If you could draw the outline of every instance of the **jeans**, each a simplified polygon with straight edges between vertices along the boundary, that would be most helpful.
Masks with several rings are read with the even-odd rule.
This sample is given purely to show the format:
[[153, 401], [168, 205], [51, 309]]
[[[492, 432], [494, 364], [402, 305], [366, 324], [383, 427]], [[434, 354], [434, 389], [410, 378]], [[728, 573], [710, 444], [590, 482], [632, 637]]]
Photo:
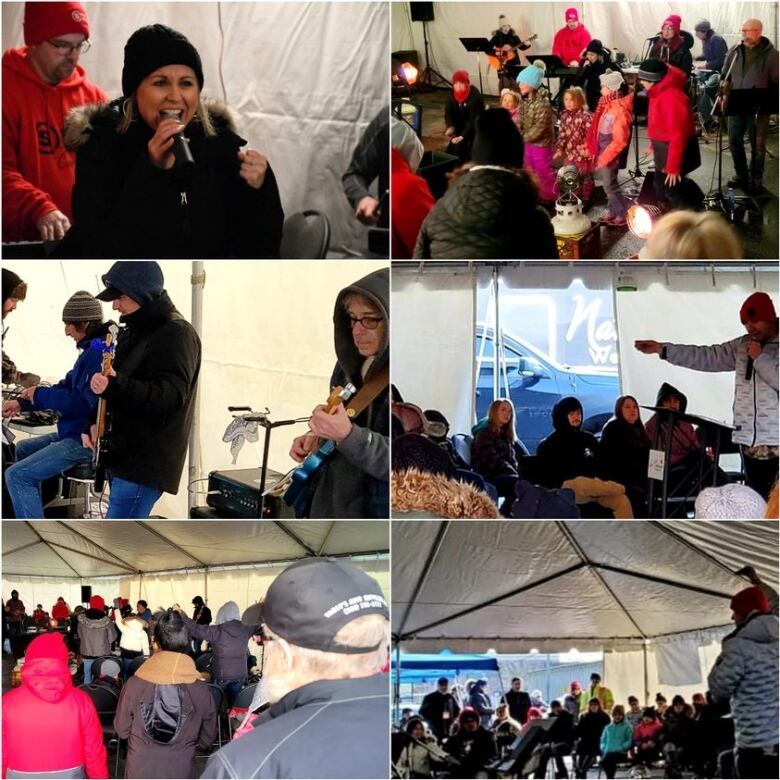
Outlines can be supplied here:
[[535, 778], [545, 778], [547, 767], [550, 757], [554, 758], [557, 778], [568, 778], [568, 771], [563, 760], [563, 756], [568, 755], [571, 751], [571, 746], [565, 743], [560, 742], [556, 743], [549, 743], [543, 746], [540, 755], [539, 765], [534, 775]]
[[594, 170], [593, 175], [595, 182], [603, 187], [608, 200], [607, 209], [609, 213], [616, 217], [625, 217], [631, 202], [629, 198], [624, 194], [618, 182], [619, 160], [618, 158], [608, 165]]
[[96, 657], [83, 657], [82, 655], [84, 678], [84, 684], [89, 684], [92, 680], [92, 665]]
[[224, 679], [218, 678], [213, 681], [217, 686], [223, 690], [228, 707], [231, 707], [238, 694], [246, 683], [248, 679], [247, 677], [236, 679]]
[[699, 73], [695, 76], [700, 83], [698, 105], [698, 110], [704, 120], [706, 120], [710, 118], [714, 104], [714, 98], [717, 93], [717, 89], [719, 81], [719, 72], [714, 72], [705, 77], [705, 74]]
[[[756, 183], [761, 183], [763, 176], [770, 115], [736, 115], [728, 117], [728, 127], [729, 147], [734, 164], [737, 177], [747, 182], [750, 178]], [[751, 163], [749, 172], [744, 144], [744, 136], [747, 131], [751, 144]]]
[[108, 509], [106, 515], [106, 519], [144, 519], [148, 517], [154, 505], [161, 495], [162, 491], [109, 475], [110, 491]]
[[78, 441], [68, 438], [60, 440], [57, 432], [20, 441], [16, 447], [17, 462], [7, 469], [5, 475], [7, 488], [13, 504], [16, 517], [20, 519], [40, 519], [44, 517], [41, 495], [41, 481], [57, 475], [77, 464], [89, 462], [93, 454]]

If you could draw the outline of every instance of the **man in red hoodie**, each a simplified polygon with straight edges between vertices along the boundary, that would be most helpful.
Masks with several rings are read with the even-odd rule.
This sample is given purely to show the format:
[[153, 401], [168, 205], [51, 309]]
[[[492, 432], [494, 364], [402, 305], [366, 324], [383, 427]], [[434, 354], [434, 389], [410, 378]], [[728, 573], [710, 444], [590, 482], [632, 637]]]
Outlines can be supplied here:
[[73, 687], [68, 665], [68, 652], [60, 633], [48, 633], [35, 638], [27, 649], [21, 673], [22, 685], [4, 694], [2, 701], [2, 776], [43, 776], [49, 772], [53, 776], [108, 778], [107, 763], [102, 730], [94, 704], [86, 693]]
[[700, 207], [703, 196], [696, 185], [685, 178], [687, 174], [699, 167], [701, 161], [695, 134], [695, 123], [686, 89], [687, 74], [678, 68], [651, 57], [640, 64], [638, 77], [649, 97], [648, 120], [648, 133], [654, 157], [655, 172], [654, 185], [659, 204], [662, 208]]
[[591, 33], [580, 23], [577, 8], [568, 8], [565, 13], [566, 25], [555, 34], [553, 41], [552, 54], [558, 56], [566, 67], [579, 67], [582, 56], [585, 49], [591, 41]]
[[109, 102], [105, 93], [87, 79], [85, 71], [78, 63], [80, 55], [89, 48], [89, 28], [86, 12], [78, 2], [27, 2], [24, 14], [24, 47], [6, 50], [2, 59], [2, 162], [3, 168], [2, 191], [3, 201], [2, 242], [61, 239], [69, 228], [71, 219], [71, 193], [75, 179], [75, 156], [64, 148], [62, 133], [65, 119], [70, 109], [89, 103]]

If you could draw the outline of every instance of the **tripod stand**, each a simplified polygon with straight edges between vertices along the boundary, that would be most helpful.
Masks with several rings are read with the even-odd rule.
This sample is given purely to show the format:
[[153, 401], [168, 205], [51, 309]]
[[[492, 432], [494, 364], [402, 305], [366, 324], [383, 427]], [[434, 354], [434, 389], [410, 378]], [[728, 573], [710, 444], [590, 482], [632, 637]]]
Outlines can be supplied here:
[[429, 42], [427, 32], [427, 26], [428, 22], [423, 21], [424, 48], [425, 62], [425, 67], [418, 81], [418, 89], [422, 88], [433, 89], [441, 85], [452, 86], [450, 81], [445, 78], [430, 65], [429, 52]]

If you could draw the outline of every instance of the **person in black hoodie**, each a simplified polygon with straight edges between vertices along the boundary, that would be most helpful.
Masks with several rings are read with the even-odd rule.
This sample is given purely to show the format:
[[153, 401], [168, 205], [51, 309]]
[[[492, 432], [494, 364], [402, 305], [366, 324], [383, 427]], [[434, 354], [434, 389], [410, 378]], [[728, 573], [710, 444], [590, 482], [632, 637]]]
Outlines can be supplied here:
[[300, 463], [318, 447], [320, 438], [336, 442], [335, 451], [313, 476], [296, 501], [295, 510], [298, 517], [323, 518], [387, 518], [389, 514], [389, 438], [390, 434], [389, 375], [389, 269], [380, 269], [339, 291], [334, 308], [334, 337], [337, 362], [330, 380], [330, 388], [352, 383], [358, 392], [345, 406], [356, 405], [361, 397], [374, 397], [363, 410], [350, 416], [344, 405], [340, 405], [330, 415], [324, 406], [316, 407], [309, 422], [310, 432], [294, 439], [290, 456]]
[[612, 480], [623, 485], [631, 502], [635, 518], [646, 516], [646, 499], [647, 473], [650, 444], [650, 439], [641, 420], [638, 402], [632, 395], [619, 396], [615, 404], [614, 417], [606, 423], [602, 431], [599, 449], [603, 479]]
[[[72, 110], [65, 123], [64, 142], [68, 149], [76, 153], [76, 178], [72, 197], [73, 225], [56, 251], [60, 257], [199, 258], [278, 258], [284, 216], [275, 177], [266, 157], [256, 150], [241, 150], [247, 142], [238, 135], [233, 114], [226, 105], [201, 100], [204, 78], [200, 55], [184, 35], [159, 23], [137, 29], [126, 42], [122, 75], [122, 96], [107, 105], [88, 105]], [[175, 137], [184, 134], [194, 164], [182, 164]]]
[[[212, 621], [212, 615], [211, 611], [205, 603], [202, 597], [198, 595], [193, 598], [191, 603], [194, 607], [192, 620], [199, 625], [209, 625]], [[196, 659], [201, 654], [202, 640], [198, 638], [193, 637], [192, 642], [192, 648]]]
[[618, 66], [611, 60], [611, 51], [603, 46], [602, 42], [598, 39], [592, 39], [585, 50], [584, 60], [575, 77], [574, 84], [584, 88], [586, 95], [588, 107], [591, 112], [595, 112], [601, 96], [601, 87], [600, 76], [608, 70], [622, 72]]
[[492, 734], [480, 724], [479, 714], [470, 709], [461, 711], [458, 732], [448, 740], [444, 748], [459, 762], [459, 766], [452, 770], [452, 778], [475, 778], [484, 775], [486, 765], [496, 758], [496, 745]]
[[562, 705], [560, 701], [554, 699], [550, 706], [551, 711], [550, 716], [555, 718], [555, 722], [542, 738], [546, 741], [541, 750], [539, 765], [534, 775], [535, 778], [542, 778], [546, 777], [547, 764], [551, 757], [555, 760], [556, 778], [568, 778], [568, 772], [562, 757], [571, 753], [574, 741], [575, 731], [573, 716]]
[[575, 778], [587, 778], [588, 772], [601, 752], [600, 743], [602, 732], [610, 722], [610, 717], [602, 708], [599, 699], [594, 697], [589, 701], [587, 711], [582, 714], [577, 724], [575, 733], [576, 741]]
[[[90, 384], [92, 391], [106, 399], [110, 418], [110, 453], [107, 462], [110, 490], [107, 518], [146, 518], [162, 492], [178, 493], [194, 411], [195, 394], [201, 359], [201, 342], [194, 329], [176, 309], [164, 288], [163, 274], [157, 262], [117, 261], [101, 279], [107, 288], [96, 297], [100, 300], [112, 301], [124, 326], [119, 335], [111, 374], [107, 377], [99, 373], [93, 375]], [[95, 425], [82, 437], [86, 446], [94, 447]]]

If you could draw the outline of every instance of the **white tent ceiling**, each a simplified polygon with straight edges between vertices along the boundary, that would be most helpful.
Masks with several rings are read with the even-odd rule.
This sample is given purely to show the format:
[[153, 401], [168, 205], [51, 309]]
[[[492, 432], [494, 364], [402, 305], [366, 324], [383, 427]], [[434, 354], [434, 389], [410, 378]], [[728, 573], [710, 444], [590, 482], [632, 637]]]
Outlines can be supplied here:
[[531, 648], [566, 649], [570, 643], [607, 648], [637, 644], [674, 635], [722, 627], [730, 623], [729, 597], [749, 583], [732, 573], [743, 565], [753, 565], [766, 583], [778, 588], [778, 524], [766, 522], [629, 522], [605, 521], [501, 523], [454, 522], [418, 523], [396, 521], [392, 530], [393, 572], [393, 632], [407, 650], [432, 652], [445, 647], [453, 651], [484, 651], [490, 646], [500, 652], [523, 652]]
[[111, 521], [5, 521], [3, 525], [3, 577], [9, 579], [15, 577], [49, 577], [89, 579], [94, 577], [123, 576], [230, 566], [266, 564], [293, 560], [312, 555], [351, 556], [385, 554], [389, 547], [387, 522], [310, 522], [306, 521], [272, 522], [233, 521], [208, 522], [186, 521], [171, 522]]

